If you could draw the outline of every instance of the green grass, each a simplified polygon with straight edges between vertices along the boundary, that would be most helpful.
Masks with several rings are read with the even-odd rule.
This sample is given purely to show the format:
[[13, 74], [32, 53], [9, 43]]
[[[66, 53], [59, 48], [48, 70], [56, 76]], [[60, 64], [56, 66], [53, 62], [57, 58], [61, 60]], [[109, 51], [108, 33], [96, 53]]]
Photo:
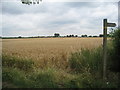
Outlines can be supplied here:
[[[12, 68], [3, 68], [3, 74], [2, 72], [3, 82], [7, 82], [9, 85], [9, 83], [17, 87], [28, 87], [29, 86], [30, 87], [31, 86], [29, 81], [26, 77], [25, 73], [24, 72], [19, 70], [20, 69]], [[2, 86], [5, 87], [7, 86]], [[29, 82], [29, 83], [28, 84], [28, 82]]]
[[8, 67], [17, 68], [21, 70], [28, 71], [33, 70], [34, 66], [34, 62], [32, 60], [28, 59], [19, 58], [5, 55], [3, 55], [2, 58], [3, 59], [2, 62], [3, 67]]
[[119, 61], [120, 55], [119, 48], [120, 42], [119, 37], [120, 39], [120, 30], [118, 30], [113, 33], [113, 42], [109, 41], [108, 42], [107, 55], [108, 53], [107, 60], [107, 81], [105, 81], [102, 79], [103, 55], [102, 47], [91, 49], [80, 49], [82, 50], [71, 54], [71, 56], [68, 61], [68, 68], [64, 69], [59, 67], [52, 67], [52, 65], [47, 67], [41, 68], [35, 64], [37, 63], [33, 61], [35, 60], [20, 58], [6, 55], [2, 55], [2, 64], [3, 68], [2, 72], [3, 88], [120, 88], [120, 83], [119, 81], [120, 77], [120, 73], [115, 71], [118, 71]]
[[110, 67], [113, 72], [120, 72], [119, 65], [120, 67], [120, 28], [113, 30], [112, 33], [112, 43], [110, 48], [112, 49], [108, 51], [112, 53], [109, 53], [109, 58], [110, 62], [111, 62], [109, 67]]
[[70, 58], [69, 62], [71, 69], [72, 69], [76, 72], [81, 73], [88, 71], [95, 73], [97, 72], [97, 71], [101, 73], [102, 69], [102, 49], [100, 46], [99, 48], [91, 49], [92, 50], [87, 49], [83, 49], [80, 51], [72, 54], [71, 58]]
[[44, 88], [117, 88], [118, 86], [118, 74], [109, 71], [107, 74], [108, 78], [108, 81], [106, 82], [105, 83], [102, 79], [102, 47], [98, 47], [100, 48], [90, 49], [92, 50], [84, 49], [83, 49], [80, 51], [72, 54], [69, 60], [69, 64], [68, 68], [70, 69], [65, 69], [53, 67], [48, 67], [42, 68], [36, 67], [35, 62], [32, 60], [20, 58], [5, 55], [4, 54], [2, 58], [3, 68], [2, 79], [3, 77], [3, 88]]

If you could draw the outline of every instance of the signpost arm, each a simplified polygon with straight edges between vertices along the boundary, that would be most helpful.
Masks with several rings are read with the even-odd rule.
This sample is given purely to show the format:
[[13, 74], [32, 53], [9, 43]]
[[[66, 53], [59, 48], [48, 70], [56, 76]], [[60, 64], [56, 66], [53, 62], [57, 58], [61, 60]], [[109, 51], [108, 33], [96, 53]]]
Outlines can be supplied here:
[[106, 67], [107, 63], [106, 65], [107, 61], [107, 19], [104, 19], [103, 22], [103, 34], [104, 32], [103, 36], [104, 34], [103, 41], [103, 78], [105, 81], [106, 77]]

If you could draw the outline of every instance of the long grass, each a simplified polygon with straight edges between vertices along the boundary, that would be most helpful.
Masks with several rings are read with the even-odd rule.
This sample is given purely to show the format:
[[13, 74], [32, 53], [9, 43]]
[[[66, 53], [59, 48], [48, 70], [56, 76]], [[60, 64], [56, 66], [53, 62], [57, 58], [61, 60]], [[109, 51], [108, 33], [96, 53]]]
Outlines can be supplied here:
[[98, 70], [101, 74], [102, 68], [102, 61], [103, 63], [102, 58], [102, 49], [100, 46], [99, 48], [95, 48], [90, 50], [88, 49], [81, 49], [81, 51], [74, 53], [72, 55], [69, 61], [69, 62], [71, 69], [75, 70], [75, 72], [83, 72], [87, 71], [94, 72], [96, 73]]
[[10, 68], [8, 67], [17, 68], [21, 70], [28, 71], [29, 71], [33, 69], [34, 67], [33, 68], [34, 62], [30, 59], [17, 58], [12, 56], [2, 55], [3, 60], [2, 63], [3, 67], [7, 67]]
[[88, 50], [90, 49], [81, 49], [81, 51], [77, 52], [72, 54], [68, 61], [68, 69], [58, 68], [53, 66], [49, 66], [44, 68], [38, 67], [36, 67], [35, 61], [27, 59], [20, 58], [8, 56], [4, 56], [3, 54], [3, 74], [2, 72], [3, 80], [3, 88], [11, 88], [9, 87], [16, 88], [112, 88], [110, 87], [114, 88], [118, 87], [117, 77], [118, 76], [113, 73], [110, 72], [111, 76], [109, 76], [108, 82], [106, 82], [102, 81], [101, 69], [102, 67], [102, 51], [101, 46], [100, 48], [94, 49]]
[[38, 63], [39, 64], [38, 67], [42, 68], [52, 66], [60, 68], [65, 69], [68, 67], [68, 60], [71, 54], [72, 53], [76, 52], [76, 51], [81, 49], [82, 48], [86, 48], [91, 49], [97, 47], [99, 47], [102, 43], [102, 38], [35, 38], [31, 39], [3, 39], [2, 42], [2, 50], [4, 55], [8, 55], [14, 57], [26, 59], [31, 59]]
[[2, 72], [3, 80], [3, 88], [115, 88], [119, 87], [119, 73], [115, 73], [110, 71], [110, 70], [113, 60], [112, 60], [115, 55], [114, 52], [115, 52], [114, 48], [112, 44], [108, 42], [108, 58], [109, 62], [107, 64], [107, 81], [103, 81], [102, 78], [102, 69], [103, 65], [102, 56], [103, 53], [101, 43], [102, 45], [102, 38], [46, 38], [38, 39], [8, 39], [3, 40], [3, 53], [2, 58], [3, 74]]

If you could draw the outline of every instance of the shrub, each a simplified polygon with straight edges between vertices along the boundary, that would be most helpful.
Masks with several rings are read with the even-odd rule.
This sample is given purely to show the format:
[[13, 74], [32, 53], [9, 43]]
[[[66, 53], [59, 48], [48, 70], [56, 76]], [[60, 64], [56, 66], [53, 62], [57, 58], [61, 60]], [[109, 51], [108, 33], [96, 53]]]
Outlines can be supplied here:
[[111, 34], [112, 34], [112, 43], [111, 48], [108, 49], [110, 49], [108, 53], [109, 55], [109, 62], [110, 60], [109, 65], [110, 70], [114, 71], [115, 72], [120, 72], [119, 65], [120, 67], [120, 50], [119, 52], [120, 48], [120, 28], [119, 28], [115, 30], [113, 30]]
[[69, 61], [70, 67], [72, 69], [76, 72], [82, 72], [80, 73], [88, 71], [93, 72], [102, 71], [102, 51], [101, 46], [100, 48], [94, 49], [88, 50], [90, 49], [81, 49], [81, 51], [74, 53], [72, 55]]
[[[3, 82], [6, 82], [13, 85], [17, 87], [28, 88], [54, 88], [58, 87], [55, 81], [55, 80], [54, 76], [55, 77], [52, 69], [43, 70], [39, 70], [34, 72], [29, 73], [25, 73], [25, 72], [20, 70], [16, 68], [3, 68], [3, 74], [2, 72]], [[2, 86], [5, 87], [7, 86]], [[8, 86], [7, 88], [9, 88]]]
[[[29, 81], [26, 77], [24, 72], [19, 70], [15, 68], [3, 68], [2, 78], [3, 82], [6, 82], [18, 87], [30, 87], [31, 86]], [[5, 87], [4, 85], [3, 87]], [[7, 88], [9, 88], [8, 86]]]
[[5, 67], [11, 67], [21, 69], [19, 70], [29, 71], [33, 69], [34, 63], [32, 60], [19, 58], [14, 57], [10, 56], [3, 55], [2, 60], [2, 66]]
[[56, 83], [55, 82], [54, 69], [52, 69], [48, 68], [50, 69], [40, 70], [39, 70], [35, 72], [30, 74], [28, 78], [32, 81], [33, 81], [33, 87], [36, 88], [54, 88], [58, 87]]

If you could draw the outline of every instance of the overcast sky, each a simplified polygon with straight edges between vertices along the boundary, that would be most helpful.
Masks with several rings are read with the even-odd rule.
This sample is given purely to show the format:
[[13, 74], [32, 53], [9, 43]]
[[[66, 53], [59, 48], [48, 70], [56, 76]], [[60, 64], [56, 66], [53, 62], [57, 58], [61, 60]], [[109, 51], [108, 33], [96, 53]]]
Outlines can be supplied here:
[[[2, 14], [2, 36], [20, 36], [18, 35], [25, 36], [45, 36], [54, 35], [54, 33], [60, 33], [60, 35], [68, 35], [70, 34], [79, 35], [79, 36], [83, 34], [92, 35], [98, 35], [102, 33], [102, 20], [105, 18], [107, 18], [109, 22], [113, 22], [117, 23], [118, 21], [118, 6], [117, 2], [110, 2], [112, 3], [106, 2], [107, 3], [101, 2], [43, 2], [38, 5], [29, 5], [21, 4], [21, 2], [2, 2], [2, 13], [0, 13], [1, 16]], [[1, 29], [1, 25], [0, 27]]]

